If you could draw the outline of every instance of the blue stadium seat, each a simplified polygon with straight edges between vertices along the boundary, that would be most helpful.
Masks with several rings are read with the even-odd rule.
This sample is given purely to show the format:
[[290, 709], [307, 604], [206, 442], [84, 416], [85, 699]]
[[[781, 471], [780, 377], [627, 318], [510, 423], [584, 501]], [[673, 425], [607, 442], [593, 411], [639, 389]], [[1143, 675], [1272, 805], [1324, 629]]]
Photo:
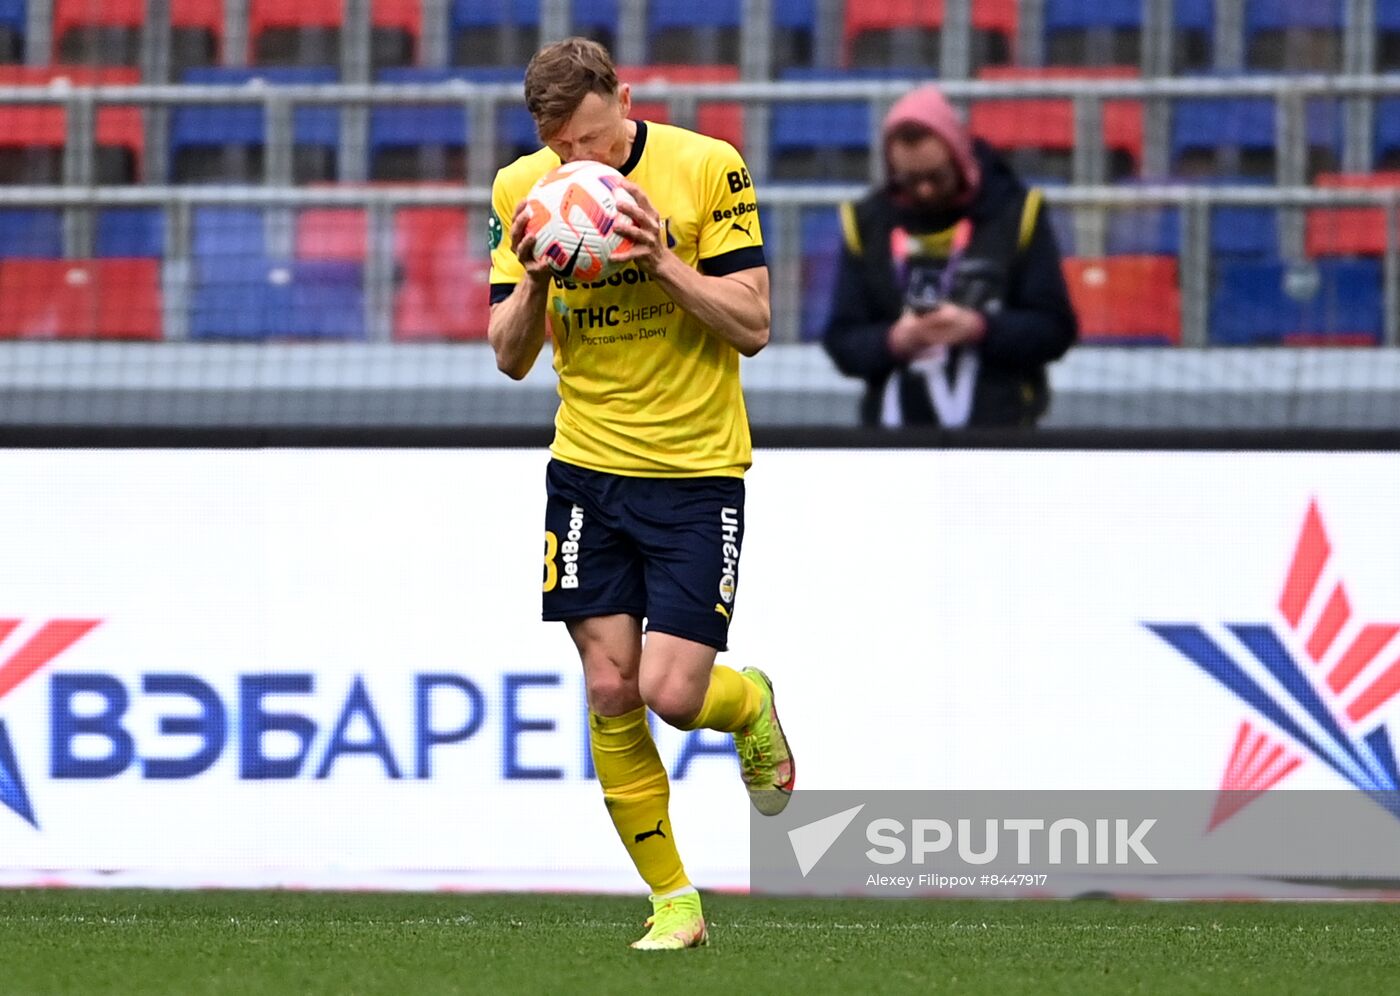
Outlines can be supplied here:
[[[652, 31], [680, 29], [725, 28], [737, 30], [743, 26], [742, 0], [712, 0], [708, 3], [700, 4], [690, 0], [652, 0], [648, 5], [649, 24]], [[773, 0], [773, 26], [783, 29], [811, 31], [815, 29], [817, 17], [815, 0]]]
[[338, 261], [284, 261], [248, 260], [241, 263], [228, 261], [222, 269], [201, 274], [195, 285], [191, 310], [190, 334], [193, 339], [259, 340], [273, 338], [350, 340], [365, 339], [363, 273], [361, 264]]
[[[1178, 255], [1181, 250], [1182, 225], [1180, 212], [1175, 207], [1148, 207], [1110, 212], [1106, 236], [1107, 250], [1110, 255]], [[1231, 205], [1218, 207], [1211, 212], [1210, 242], [1212, 253], [1221, 256], [1248, 257], [1276, 256], [1279, 249], [1277, 215], [1273, 209]], [[1260, 178], [1238, 177], [1211, 177], [1205, 182], [1232, 185], [1264, 185]]]
[[20, 62], [23, 56], [24, 40], [27, 29], [27, 17], [26, 0], [0, 0], [0, 62]]
[[[466, 66], [524, 64], [539, 45], [540, 4], [537, 0], [453, 0], [448, 18], [454, 64]], [[571, 7], [571, 33], [595, 38], [611, 48], [614, 43], [618, 18], [618, 0], [573, 0]], [[508, 41], [514, 34], [514, 44]]]
[[262, 211], [256, 208], [197, 207], [192, 213], [192, 250], [196, 260], [207, 258], [218, 260], [225, 257], [263, 259], [266, 255], [265, 226]]
[[[868, 178], [868, 159], [872, 127], [869, 104], [864, 101], [785, 101], [775, 103], [771, 119], [771, 150], [776, 174], [790, 181], [808, 180], [865, 182]], [[779, 74], [784, 81], [872, 79], [907, 79], [909, 71], [900, 69], [863, 69], [857, 70], [791, 69]]]
[[1245, 27], [1247, 32], [1270, 30], [1282, 30], [1291, 27], [1334, 29], [1341, 30], [1345, 24], [1345, 0], [1245, 0]]
[[1400, 98], [1391, 97], [1379, 100], [1376, 105], [1375, 124], [1375, 156], [1377, 169], [1393, 169], [1400, 168]]
[[1077, 254], [1077, 240], [1074, 222], [1074, 213], [1072, 209], [1066, 206], [1044, 205], [1043, 210], [1047, 211], [1050, 225], [1058, 248], [1062, 256]]
[[[217, 152], [228, 146], [250, 147], [260, 153], [266, 142], [264, 111], [259, 104], [176, 107], [170, 117], [170, 146], [173, 174], [177, 180], [207, 179], [204, 168], [188, 161], [189, 154]], [[293, 135], [296, 146], [296, 176], [299, 181], [334, 179], [334, 157], [338, 146], [340, 113], [337, 108], [307, 106], [293, 110]], [[337, 82], [339, 72], [331, 67], [269, 67], [252, 69], [215, 67], [200, 67], [185, 71], [185, 83], [213, 85], [240, 85], [260, 80], [272, 86]], [[242, 180], [261, 179], [257, 176], [213, 177], [217, 179]]]
[[164, 224], [162, 211], [152, 208], [121, 208], [104, 210], [98, 214], [96, 236], [96, 256], [118, 258], [162, 257], [164, 244]]
[[[372, 108], [370, 118], [371, 176], [377, 179], [463, 179], [470, 142], [470, 122], [462, 105], [428, 105]], [[432, 84], [458, 80], [470, 82], [523, 84], [524, 69], [520, 67], [450, 67], [446, 68], [398, 68], [381, 71], [379, 81], [388, 84]], [[540, 148], [533, 119], [521, 104], [502, 108], [497, 119], [497, 148], [488, 152], [493, 160], [503, 162]], [[424, 176], [422, 164], [416, 161], [417, 151], [427, 147], [440, 147], [461, 161], [449, 164], [446, 176]]]
[[[1048, 64], [1089, 64], [1085, 35], [1090, 32], [1105, 31], [1110, 33], [1112, 49], [1107, 64], [1134, 65], [1139, 64], [1144, 8], [1143, 0], [1046, 0], [1044, 11], [1044, 28]], [[1176, 40], [1174, 48], [1175, 69], [1204, 69], [1209, 65], [1214, 21], [1213, 0], [1176, 0], [1173, 11]]]
[[1226, 260], [1217, 267], [1210, 311], [1210, 337], [1213, 344], [1242, 345], [1293, 343], [1380, 343], [1383, 331], [1380, 260], [1328, 259], [1316, 262], [1316, 285], [1291, 274], [1285, 264], [1278, 261]]
[[[1273, 177], [1277, 145], [1275, 104], [1271, 98], [1183, 98], [1174, 102], [1172, 110], [1171, 149], [1174, 169], [1189, 175], [1199, 172], [1206, 176], [1218, 174], [1220, 170], [1215, 161], [1218, 150], [1235, 147], [1242, 153], [1241, 170], [1250, 176]], [[1341, 106], [1336, 100], [1316, 99], [1308, 101], [1305, 111], [1305, 128], [1310, 154], [1310, 172], [1334, 170], [1340, 158], [1343, 135]], [[1205, 164], [1190, 165], [1203, 155], [1207, 157]]]
[[800, 322], [800, 338], [805, 341], [820, 340], [829, 317], [843, 242], [839, 212], [830, 207], [809, 209], [802, 211], [800, 226], [802, 245], [801, 279], [802, 299]]
[[[1340, 70], [1346, 0], [1247, 0], [1245, 7], [1246, 64], [1252, 69], [1267, 71], [1285, 70], [1335, 72]], [[1289, 47], [1288, 35], [1299, 36], [1303, 44]]]
[[63, 235], [62, 212], [57, 209], [7, 209], [0, 210], [0, 257], [55, 259], [63, 257]]
[[1400, 0], [1376, 0], [1375, 15], [1377, 34], [1377, 63], [1376, 68], [1378, 72], [1391, 72], [1400, 70]]
[[738, 64], [740, 43], [739, 33], [742, 22], [742, 0], [712, 0], [699, 4], [691, 0], [650, 0], [647, 4], [648, 34], [646, 49], [649, 61], [655, 63]]

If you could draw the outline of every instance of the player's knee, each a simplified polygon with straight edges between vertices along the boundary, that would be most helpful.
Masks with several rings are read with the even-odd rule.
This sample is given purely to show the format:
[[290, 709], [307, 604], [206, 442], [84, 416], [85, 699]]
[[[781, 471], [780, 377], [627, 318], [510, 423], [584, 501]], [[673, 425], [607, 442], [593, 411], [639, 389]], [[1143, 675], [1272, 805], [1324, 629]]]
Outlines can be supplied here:
[[664, 674], [649, 678], [644, 675], [640, 690], [643, 701], [660, 718], [672, 726], [683, 726], [696, 716], [703, 704], [705, 688], [696, 686], [677, 674]]
[[639, 708], [643, 703], [635, 678], [628, 679], [618, 669], [610, 667], [586, 668], [585, 675], [585, 688], [589, 709], [602, 715], [621, 715]]

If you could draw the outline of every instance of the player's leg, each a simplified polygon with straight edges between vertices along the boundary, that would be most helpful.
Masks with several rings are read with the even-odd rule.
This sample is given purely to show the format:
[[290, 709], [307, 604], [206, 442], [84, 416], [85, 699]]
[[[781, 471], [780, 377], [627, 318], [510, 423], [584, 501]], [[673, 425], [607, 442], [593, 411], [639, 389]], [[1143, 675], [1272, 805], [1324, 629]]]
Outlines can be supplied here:
[[638, 686], [641, 640], [640, 620], [631, 615], [616, 615], [569, 621], [569, 630], [583, 662], [589, 710], [590, 749], [609, 815], [636, 868], [651, 889], [654, 912], [647, 935], [632, 946], [642, 949], [680, 949], [708, 942], [698, 895], [687, 877], [677, 849], [669, 815], [669, 780], [646, 721], [646, 711]]
[[707, 728], [733, 733], [744, 781], [756, 810], [769, 816], [786, 807], [795, 781], [795, 765], [776, 713], [772, 684], [764, 673], [753, 667], [740, 672], [715, 663], [716, 652], [727, 649], [728, 628], [737, 602], [738, 569], [744, 534], [744, 484], [738, 478], [645, 481], [647, 495], [631, 504], [635, 515], [625, 523], [644, 554], [647, 630], [641, 664], [640, 687], [643, 699], [661, 718], [683, 729]]
[[590, 748], [608, 811], [635, 866], [654, 894], [665, 895], [690, 885], [677, 852], [668, 813], [669, 781], [646, 721], [646, 708], [637, 688], [642, 633], [638, 619], [627, 614], [570, 621], [569, 630], [583, 663], [589, 710]]
[[[654, 924], [645, 947], [691, 947], [705, 942], [704, 922], [678, 854], [669, 818], [669, 781], [646, 722], [646, 711], [638, 689], [642, 617], [645, 599], [641, 567], [635, 547], [622, 533], [612, 511], [621, 504], [617, 490], [621, 479], [552, 461], [547, 474], [544, 618], [566, 621], [582, 661], [589, 712], [590, 749], [609, 815], [633, 863], [650, 887], [658, 915], [670, 902], [671, 910]], [[674, 910], [693, 904], [695, 916], [678, 920]]]

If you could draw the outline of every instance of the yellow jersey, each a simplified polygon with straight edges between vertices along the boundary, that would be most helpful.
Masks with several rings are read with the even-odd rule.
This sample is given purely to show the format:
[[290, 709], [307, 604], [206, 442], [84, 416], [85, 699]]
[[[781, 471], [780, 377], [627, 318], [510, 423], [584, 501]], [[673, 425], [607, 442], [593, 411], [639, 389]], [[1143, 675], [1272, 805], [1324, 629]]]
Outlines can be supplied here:
[[[652, 477], [742, 476], [752, 459], [749, 426], [740, 384], [738, 351], [672, 302], [664, 289], [633, 262], [605, 280], [584, 284], [553, 277], [546, 311], [560, 401], [551, 453], [564, 462], [607, 473]], [[765, 265], [754, 188], [742, 158], [729, 143], [674, 126], [638, 121], [631, 153], [619, 170], [646, 193], [662, 220], [668, 244], [683, 262], [708, 275], [723, 275]], [[506, 298], [525, 273], [504, 235], [518, 205], [536, 181], [561, 161], [546, 147], [501, 169], [494, 180], [490, 229], [492, 304]]]

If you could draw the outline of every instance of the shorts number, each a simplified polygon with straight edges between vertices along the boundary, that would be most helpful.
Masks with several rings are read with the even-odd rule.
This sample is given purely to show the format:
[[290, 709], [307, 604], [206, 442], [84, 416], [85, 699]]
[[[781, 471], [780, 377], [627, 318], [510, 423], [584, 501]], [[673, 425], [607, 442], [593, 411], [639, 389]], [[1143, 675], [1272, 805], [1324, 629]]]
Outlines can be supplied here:
[[545, 530], [545, 539], [543, 592], [547, 593], [553, 590], [557, 585], [559, 576], [557, 565], [555, 561], [558, 551], [558, 538], [552, 531]]

